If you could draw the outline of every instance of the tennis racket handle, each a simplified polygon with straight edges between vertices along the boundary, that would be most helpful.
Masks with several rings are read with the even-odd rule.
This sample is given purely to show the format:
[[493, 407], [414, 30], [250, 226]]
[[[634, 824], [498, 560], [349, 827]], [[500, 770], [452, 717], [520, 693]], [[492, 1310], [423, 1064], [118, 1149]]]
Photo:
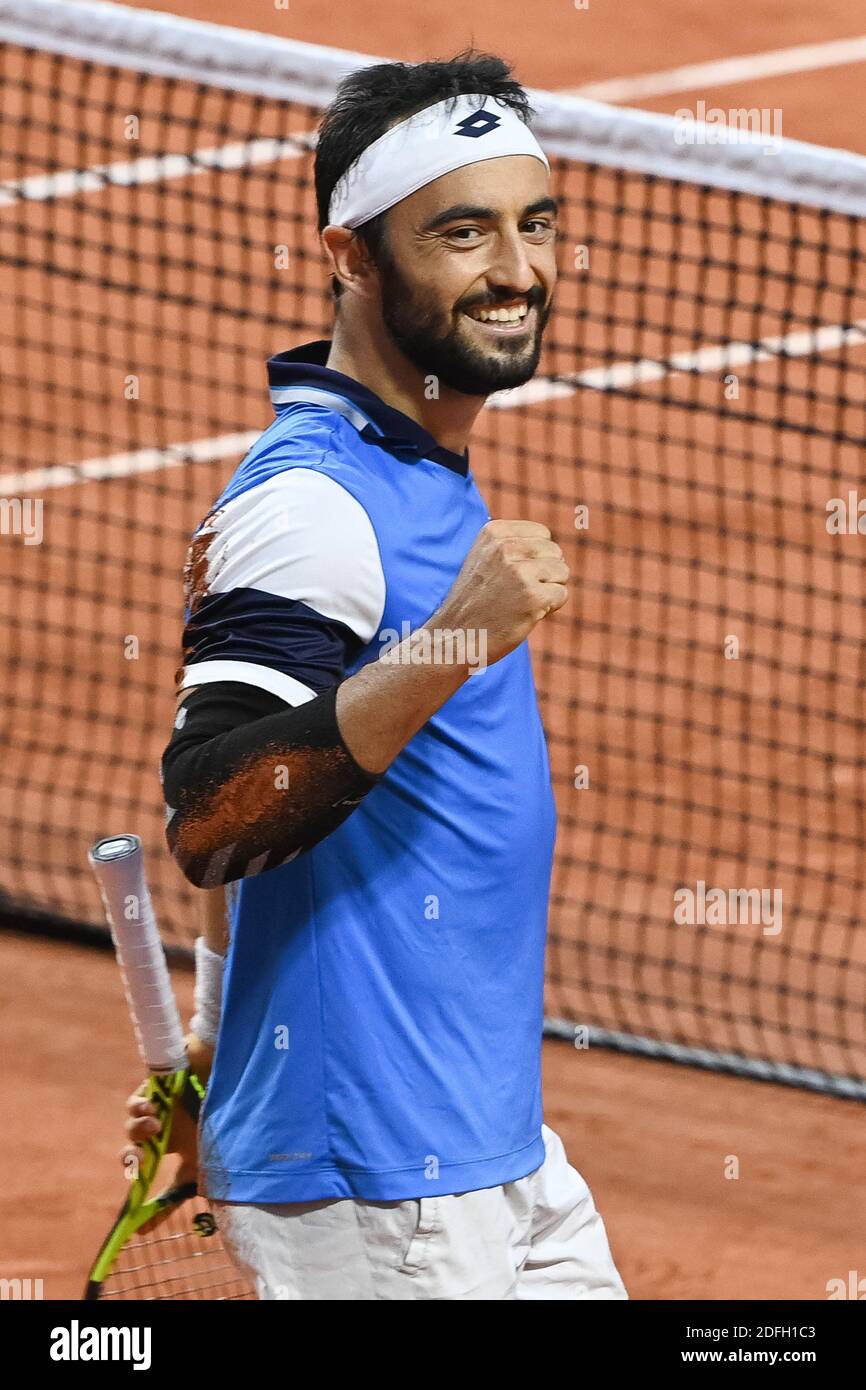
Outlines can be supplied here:
[[100, 887], [141, 1055], [148, 1070], [157, 1074], [175, 1072], [186, 1066], [186, 1052], [181, 1024], [146, 879], [141, 841], [135, 835], [118, 835], [99, 841], [90, 851], [88, 857]]

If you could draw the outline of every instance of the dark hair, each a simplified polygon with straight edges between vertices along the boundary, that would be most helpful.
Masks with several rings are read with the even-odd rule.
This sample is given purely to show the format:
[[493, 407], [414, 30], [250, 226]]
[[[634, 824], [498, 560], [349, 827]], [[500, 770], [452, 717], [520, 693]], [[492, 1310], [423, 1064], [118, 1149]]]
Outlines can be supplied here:
[[[412, 64], [398, 62], [372, 65], [355, 71], [342, 80], [320, 123], [315, 160], [315, 182], [319, 230], [328, 224], [328, 209], [335, 185], [368, 146], [385, 133], [395, 123], [447, 98], [476, 93], [487, 95], [510, 107], [527, 124], [533, 113], [525, 90], [511, 75], [511, 66], [502, 58], [468, 48], [451, 59]], [[372, 218], [357, 229], [375, 260], [380, 257], [384, 233], [384, 213]], [[343, 286], [332, 276], [333, 295], [338, 298]]]

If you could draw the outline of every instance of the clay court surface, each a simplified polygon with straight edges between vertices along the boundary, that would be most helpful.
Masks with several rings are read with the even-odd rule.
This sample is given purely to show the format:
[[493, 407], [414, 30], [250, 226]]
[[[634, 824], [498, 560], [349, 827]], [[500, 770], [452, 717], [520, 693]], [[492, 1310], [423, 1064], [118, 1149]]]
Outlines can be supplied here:
[[[863, 1105], [551, 1041], [545, 1044], [546, 1120], [563, 1135], [571, 1162], [585, 1174], [605, 1217], [617, 1261], [633, 1297], [648, 1299], [825, 1299], [827, 1281], [862, 1269], [866, 1222], [862, 1192]], [[0, 1045], [6, 1068], [7, 1125], [0, 1178], [0, 1277], [42, 1278], [48, 1298], [77, 1297], [91, 1256], [119, 1202], [123, 1184], [118, 1157], [125, 1097], [140, 1075], [113, 957], [79, 946], [0, 934]], [[310, 42], [412, 60], [449, 53], [471, 41], [515, 59], [520, 77], [531, 86], [562, 89], [704, 61], [856, 35], [861, 20], [853, 3], [808, 6], [765, 2], [736, 13], [662, 2], [591, 3], [585, 12], [562, 0], [544, 0], [526, 20], [514, 2], [474, 5], [471, 25], [461, 12], [417, 5], [333, 6], [292, 1], [288, 12], [225, 0], [183, 12], [218, 23], [235, 22]], [[699, 90], [724, 106], [769, 106], [783, 109], [785, 136], [866, 152], [858, 105], [862, 63]], [[108, 642], [77, 657], [76, 684], [42, 692], [49, 714], [28, 731], [37, 784], [50, 786], [51, 770], [38, 762], [50, 722], [97, 685], [114, 637], [124, 633], [121, 557], [116, 591], [102, 596]], [[87, 588], [87, 551], [97, 535], [98, 512], [85, 498], [73, 541], [82, 551], [78, 580]], [[74, 769], [54, 791], [65, 836], [76, 835]], [[555, 766], [571, 756], [563, 703], [551, 730]], [[62, 641], [65, 616], [61, 600], [42, 611], [49, 646]], [[632, 102], [663, 112], [694, 101], [694, 91]], [[144, 795], [120, 766], [113, 784], [118, 803]], [[631, 872], [652, 874], [653, 845], [632, 848]], [[865, 959], [860, 935], [840, 934], [834, 945]], [[16, 858], [38, 860], [39, 840], [32, 836], [15, 846]], [[27, 788], [27, 759], [17, 769], [31, 818], [39, 796]], [[794, 877], [807, 845], [784, 846]], [[556, 647], [553, 641], [540, 670], [556, 681]], [[207, 421], [188, 418], [179, 439], [207, 431]], [[149, 633], [145, 606], [136, 616], [136, 630], [146, 650]], [[190, 999], [190, 977], [179, 970], [176, 983], [185, 1009]], [[750, 853], [771, 858], [780, 846], [764, 846], [757, 831]], [[851, 1039], [856, 998], [845, 997], [847, 1037]], [[684, 882], [700, 876], [698, 862], [678, 865]], [[91, 740], [111, 739], [110, 725], [88, 729]], [[146, 685], [137, 692], [144, 717], [152, 718]], [[570, 497], [565, 477], [554, 476], [562, 504]], [[856, 908], [854, 899], [832, 904], [845, 916]], [[589, 670], [594, 655], [591, 637], [581, 652]], [[843, 595], [853, 611], [859, 600], [854, 587]], [[615, 703], [616, 687], [608, 684], [602, 697]], [[581, 1007], [572, 982], [569, 1008]], [[735, 1158], [740, 1176], [726, 1177]], [[849, 877], [858, 878], [852, 849]]]
[[[546, 1119], [562, 1135], [572, 1162], [588, 1180], [607, 1223], [614, 1254], [632, 1296], [644, 1299], [823, 1299], [827, 1281], [862, 1267], [862, 1110], [848, 1103], [648, 1061], [573, 1050], [565, 1042], [545, 1044]], [[88, 1255], [98, 1244], [123, 1188], [118, 1155], [123, 1102], [139, 1071], [113, 958], [105, 952], [6, 935], [0, 941], [0, 1036], [6, 1084], [6, 1133], [0, 1178], [3, 1255], [0, 1276], [42, 1278], [47, 1299], [79, 1296]], [[183, 1006], [192, 1001], [188, 976], [176, 979]], [[739, 1179], [724, 1178], [730, 1154], [739, 1158]]]

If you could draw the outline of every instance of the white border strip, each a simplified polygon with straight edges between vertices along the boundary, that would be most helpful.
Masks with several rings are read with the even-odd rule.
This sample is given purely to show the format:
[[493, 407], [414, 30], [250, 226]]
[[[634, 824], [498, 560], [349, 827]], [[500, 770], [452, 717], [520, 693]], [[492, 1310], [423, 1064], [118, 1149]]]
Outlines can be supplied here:
[[773, 144], [764, 138], [731, 127], [729, 142], [723, 128], [695, 120], [686, 127], [673, 116], [608, 105], [553, 93], [532, 91], [530, 95], [538, 116], [533, 127], [546, 152], [573, 160], [642, 172], [866, 217], [866, 157], [784, 138]]
[[287, 674], [257, 663], [225, 659], [221, 660], [207, 660], [187, 666], [184, 671], [180, 688], [186, 690], [207, 684], [228, 681], [251, 685], [279, 697], [295, 708], [314, 699], [317, 692]]
[[[337, 82], [350, 71], [383, 59], [129, 7], [89, 0], [0, 0], [0, 39], [81, 58], [321, 107], [329, 102]], [[672, 116], [615, 107], [554, 93], [530, 91], [537, 114], [534, 130], [547, 153], [675, 178], [866, 216], [866, 157], [787, 140], [770, 149], [760, 137], [744, 143], [739, 131], [733, 143], [719, 143], [720, 130], [694, 122], [690, 143], [677, 144], [683, 128]]]
[[95, 0], [0, 0], [0, 38], [12, 43], [163, 76], [193, 81], [316, 106], [326, 106], [339, 79], [357, 68], [382, 59], [192, 19]]

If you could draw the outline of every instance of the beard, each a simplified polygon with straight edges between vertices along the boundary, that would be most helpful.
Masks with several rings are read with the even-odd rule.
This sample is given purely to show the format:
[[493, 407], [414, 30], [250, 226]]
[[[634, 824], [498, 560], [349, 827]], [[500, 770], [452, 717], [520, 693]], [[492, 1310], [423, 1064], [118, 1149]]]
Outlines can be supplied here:
[[504, 339], [498, 347], [486, 350], [468, 339], [462, 314], [471, 307], [483, 306], [492, 308], [515, 295], [503, 294], [497, 299], [461, 301], [451, 314], [410, 285], [395, 264], [386, 247], [382, 245], [377, 260], [381, 278], [383, 322], [392, 340], [407, 359], [425, 376], [433, 376], [446, 386], [465, 395], [482, 396], [521, 385], [531, 379], [537, 370], [544, 331], [551, 309], [540, 286], [533, 286], [525, 296], [529, 310], [537, 309], [537, 326], [529, 339]]

